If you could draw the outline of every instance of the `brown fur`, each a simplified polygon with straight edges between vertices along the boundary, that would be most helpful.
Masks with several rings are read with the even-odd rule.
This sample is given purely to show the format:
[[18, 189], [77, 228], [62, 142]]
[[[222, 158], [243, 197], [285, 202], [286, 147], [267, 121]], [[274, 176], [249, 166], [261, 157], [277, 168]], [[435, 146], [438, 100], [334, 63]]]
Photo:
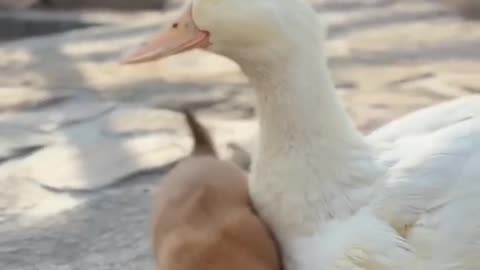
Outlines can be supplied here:
[[217, 157], [217, 153], [213, 142], [207, 130], [198, 122], [193, 114], [188, 110], [184, 110], [185, 118], [191, 133], [194, 140], [194, 144], [191, 156], [205, 155], [209, 155]]
[[158, 269], [163, 270], [277, 270], [281, 269], [277, 246], [268, 229], [256, 215], [250, 205], [247, 187], [247, 178], [245, 173], [234, 165], [218, 159], [211, 139], [205, 129], [197, 122], [192, 114], [186, 112], [186, 118], [194, 136], [195, 144], [192, 155], [179, 163], [164, 179], [157, 193], [154, 208], [154, 226], [153, 245]]

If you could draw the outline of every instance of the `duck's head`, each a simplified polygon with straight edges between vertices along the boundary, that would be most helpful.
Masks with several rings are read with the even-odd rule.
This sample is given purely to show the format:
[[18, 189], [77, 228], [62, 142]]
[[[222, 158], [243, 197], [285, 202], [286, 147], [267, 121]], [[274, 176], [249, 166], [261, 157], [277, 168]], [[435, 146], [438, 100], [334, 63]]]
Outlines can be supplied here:
[[166, 29], [156, 34], [121, 60], [125, 64], [131, 64], [149, 62], [197, 48], [207, 50], [230, 58], [237, 62], [261, 60], [265, 57], [274, 57], [287, 54], [293, 51], [302, 49], [306, 46], [317, 46], [323, 39], [323, 29], [319, 28], [315, 13], [303, 0], [190, 0], [179, 17], [168, 25]]

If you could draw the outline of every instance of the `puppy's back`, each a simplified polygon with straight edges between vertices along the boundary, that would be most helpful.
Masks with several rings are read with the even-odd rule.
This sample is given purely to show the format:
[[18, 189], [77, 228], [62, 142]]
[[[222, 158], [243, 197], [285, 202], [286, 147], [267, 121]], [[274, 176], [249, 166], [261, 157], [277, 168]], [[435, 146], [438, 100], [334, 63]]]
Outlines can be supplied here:
[[155, 256], [160, 269], [179, 270], [246, 270], [276, 270], [280, 268], [276, 246], [269, 231], [260, 219], [254, 214], [250, 204], [247, 185], [247, 175], [240, 169], [231, 163], [218, 159], [212, 139], [204, 127], [198, 123], [194, 116], [186, 110], [185, 115], [194, 140], [194, 147], [191, 155], [182, 161], [172, 170], [165, 177], [157, 193], [154, 211], [154, 242]]

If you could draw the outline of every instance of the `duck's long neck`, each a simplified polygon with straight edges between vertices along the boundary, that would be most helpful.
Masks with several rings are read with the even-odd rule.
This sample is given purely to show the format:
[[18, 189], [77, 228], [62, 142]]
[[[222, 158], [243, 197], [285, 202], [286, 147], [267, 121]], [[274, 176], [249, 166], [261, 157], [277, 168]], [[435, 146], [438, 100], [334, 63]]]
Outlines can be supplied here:
[[378, 176], [371, 154], [361, 134], [357, 131], [336, 94], [327, 66], [325, 57], [320, 53], [307, 54], [297, 51], [295, 57], [277, 60], [274, 56], [270, 61], [262, 61], [263, 65], [242, 65], [243, 69], [255, 87], [257, 96], [257, 107], [260, 120], [260, 139], [256, 155], [249, 189], [256, 208], [278, 235], [300, 234], [318, 231], [319, 225], [334, 217], [339, 218], [349, 216], [367, 200], [370, 185]]
[[318, 144], [361, 144], [363, 140], [361, 136], [350, 119], [335, 92], [335, 88], [328, 70], [326, 59], [320, 51], [312, 54], [297, 52], [295, 57], [283, 59], [268, 61], [262, 66], [256, 65], [245, 70], [256, 90], [257, 100], [257, 108], [260, 120], [260, 137], [263, 153], [279, 150], [278, 148], [291, 146], [297, 148], [305, 147], [310, 148]]

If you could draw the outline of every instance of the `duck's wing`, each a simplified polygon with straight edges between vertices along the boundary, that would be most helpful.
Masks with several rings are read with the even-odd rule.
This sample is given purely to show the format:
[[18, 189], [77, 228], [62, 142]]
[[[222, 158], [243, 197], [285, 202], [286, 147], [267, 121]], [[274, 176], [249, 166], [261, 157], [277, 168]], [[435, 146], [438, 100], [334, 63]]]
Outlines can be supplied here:
[[480, 269], [480, 206], [480, 114], [469, 114], [464, 110], [461, 118], [450, 117], [444, 114], [444, 118], [456, 121], [437, 121], [438, 125], [433, 129], [393, 140], [380, 151], [380, 162], [389, 169], [383, 186], [379, 191], [371, 206], [380, 219], [390, 224], [412, 244], [420, 256], [425, 258], [425, 269]]
[[374, 131], [367, 137], [369, 141], [377, 145], [381, 143], [391, 143], [397, 140], [411, 136], [427, 134], [449, 126], [468, 118], [475, 117], [480, 117], [480, 95], [472, 95], [459, 98], [432, 106], [413, 112], [390, 123]]
[[362, 209], [356, 213], [351, 217], [336, 224], [330, 224], [325, 227], [326, 237], [320, 242], [324, 245], [315, 250], [325, 250], [321, 253], [329, 255], [320, 257], [321, 265], [328, 266], [323, 269], [350, 270], [403, 270], [407, 269], [411, 270], [415, 270], [416, 260], [415, 252], [407, 242], [388, 224], [374, 216], [370, 209]]

